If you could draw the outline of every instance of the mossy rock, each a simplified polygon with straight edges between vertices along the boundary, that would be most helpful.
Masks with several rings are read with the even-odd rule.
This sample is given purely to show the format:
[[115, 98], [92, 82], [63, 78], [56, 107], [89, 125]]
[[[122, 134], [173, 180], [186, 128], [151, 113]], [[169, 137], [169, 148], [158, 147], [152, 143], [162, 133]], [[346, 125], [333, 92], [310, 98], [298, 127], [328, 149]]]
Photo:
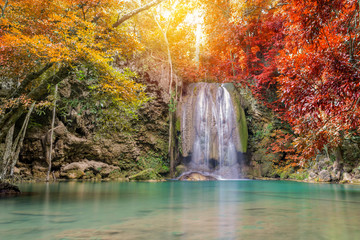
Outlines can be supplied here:
[[176, 121], [176, 131], [180, 132], [181, 130], [181, 122], [179, 118], [177, 118]]
[[75, 169], [71, 170], [70, 170], [67, 172], [62, 174], [62, 176], [66, 177], [68, 179], [78, 179], [82, 178], [85, 174], [83, 171]]
[[94, 175], [93, 171], [89, 170], [90, 171], [85, 171], [85, 175], [81, 178], [86, 179], [91, 179], [95, 178], [95, 173]]
[[277, 173], [280, 177], [280, 179], [288, 179], [293, 172], [293, 169], [292, 168], [288, 168], [290, 169], [278, 170]]
[[303, 171], [304, 172], [297, 172], [289, 175], [289, 178], [292, 179], [299, 180], [304, 181], [302, 180], [308, 179], [309, 175], [307, 172]]
[[178, 165], [175, 170], [175, 177], [178, 177], [182, 174], [187, 171], [187, 170], [186, 166], [182, 165]]

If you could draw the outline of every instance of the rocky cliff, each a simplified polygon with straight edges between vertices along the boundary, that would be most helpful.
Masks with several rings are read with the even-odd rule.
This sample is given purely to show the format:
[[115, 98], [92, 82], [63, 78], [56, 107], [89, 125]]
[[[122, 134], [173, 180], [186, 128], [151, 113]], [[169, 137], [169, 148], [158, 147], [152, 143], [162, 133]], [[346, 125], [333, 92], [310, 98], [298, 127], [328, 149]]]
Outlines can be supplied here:
[[[58, 110], [55, 124], [52, 169], [51, 178], [80, 179], [99, 179], [108, 178], [125, 179], [148, 168], [154, 169], [141, 178], [158, 178], [160, 174], [167, 174], [168, 170], [167, 150], [168, 134], [168, 107], [163, 99], [162, 91], [157, 84], [157, 79], [151, 79], [148, 73], [144, 73], [136, 80], [146, 86], [146, 93], [150, 100], [143, 105], [137, 113], [137, 117], [131, 119], [124, 129], [110, 131], [105, 134], [96, 127], [96, 117], [90, 110], [82, 110], [82, 104], [87, 101], [88, 94], [86, 89], [81, 89], [79, 82], [69, 79], [63, 83], [60, 92], [60, 99], [59, 108], [65, 105], [62, 99], [74, 102], [79, 101], [77, 105], [67, 104], [65, 113]], [[48, 161], [50, 123], [49, 114], [41, 115], [37, 114], [33, 116], [15, 172], [20, 179], [27, 180], [44, 180], [46, 176]], [[110, 123], [105, 121], [106, 125]]]

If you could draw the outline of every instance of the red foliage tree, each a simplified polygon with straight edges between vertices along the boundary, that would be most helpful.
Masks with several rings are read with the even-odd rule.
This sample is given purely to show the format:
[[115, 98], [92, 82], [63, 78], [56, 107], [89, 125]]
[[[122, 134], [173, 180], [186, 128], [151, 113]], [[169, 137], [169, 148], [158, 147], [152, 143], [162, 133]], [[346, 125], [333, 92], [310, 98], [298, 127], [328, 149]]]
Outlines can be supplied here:
[[285, 118], [302, 138], [298, 138], [297, 144], [306, 156], [311, 156], [326, 145], [335, 148], [341, 145], [343, 139], [359, 133], [360, 119], [359, 101], [360, 97], [360, 78], [358, 66], [360, 49], [357, 43], [359, 35], [359, 9], [358, 2], [354, 0], [347, 1], [335, 0], [316, 0], [306, 1], [292, 0], [283, 9], [285, 24], [285, 36], [284, 47], [277, 59], [277, 65], [281, 73], [277, 80], [279, 87], [281, 100], [286, 109]]
[[208, 57], [202, 62], [202, 66], [208, 74], [218, 81], [238, 81], [250, 87], [254, 96], [278, 113], [282, 119], [290, 123], [297, 137], [293, 142], [293, 146], [307, 158], [311, 157], [326, 146], [333, 149], [340, 147], [343, 141], [359, 134], [360, 118], [360, 89], [359, 60], [360, 46], [358, 42], [360, 30], [360, 14], [358, 0], [317, 0], [263, 1], [251, 0], [241, 4], [237, 4], [233, 1], [216, 0], [210, 3], [205, 1], [207, 31], [208, 35]]

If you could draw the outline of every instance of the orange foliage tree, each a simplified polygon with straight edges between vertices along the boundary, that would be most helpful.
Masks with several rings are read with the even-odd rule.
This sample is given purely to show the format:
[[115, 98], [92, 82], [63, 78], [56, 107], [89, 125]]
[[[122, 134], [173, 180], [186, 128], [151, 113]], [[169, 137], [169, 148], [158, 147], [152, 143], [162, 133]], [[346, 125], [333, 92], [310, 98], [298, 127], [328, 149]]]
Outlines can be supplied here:
[[[141, 48], [136, 34], [128, 30], [127, 24], [119, 25], [132, 16], [153, 6], [164, 0], [155, 0], [133, 10], [127, 1], [107, 0], [103, 1], [95, 0], [29, 0], [9, 1], [0, 1], [1, 8], [0, 29], [0, 74], [6, 82], [14, 82], [17, 86], [7, 98], [0, 111], [3, 116], [0, 120], [0, 141], [4, 138], [7, 131], [16, 121], [26, 109], [26, 103], [33, 100], [37, 101], [44, 100], [49, 93], [48, 89], [72, 74], [74, 67], [85, 64], [93, 66], [96, 70], [100, 80], [100, 84], [98, 90], [112, 95], [114, 101], [120, 101], [137, 102], [144, 96], [141, 85], [137, 84], [125, 73], [116, 70], [113, 66], [114, 56], [125, 59]], [[122, 16], [121, 12], [129, 12]]]

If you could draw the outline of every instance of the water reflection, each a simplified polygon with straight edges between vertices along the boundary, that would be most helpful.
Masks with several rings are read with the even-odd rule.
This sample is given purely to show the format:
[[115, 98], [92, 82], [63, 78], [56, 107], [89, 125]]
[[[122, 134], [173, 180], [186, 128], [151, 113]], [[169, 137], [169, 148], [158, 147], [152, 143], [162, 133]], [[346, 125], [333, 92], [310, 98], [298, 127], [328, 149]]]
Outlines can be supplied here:
[[153, 239], [320, 239], [356, 239], [360, 234], [358, 227], [360, 223], [360, 187], [324, 184], [311, 184], [263, 181], [230, 181], [226, 182], [176, 182], [154, 183], [76, 183], [26, 184], [22, 186], [22, 191], [32, 191], [38, 193], [17, 198], [0, 199], [0, 239], [15, 239], [149, 239], [149, 235]]

